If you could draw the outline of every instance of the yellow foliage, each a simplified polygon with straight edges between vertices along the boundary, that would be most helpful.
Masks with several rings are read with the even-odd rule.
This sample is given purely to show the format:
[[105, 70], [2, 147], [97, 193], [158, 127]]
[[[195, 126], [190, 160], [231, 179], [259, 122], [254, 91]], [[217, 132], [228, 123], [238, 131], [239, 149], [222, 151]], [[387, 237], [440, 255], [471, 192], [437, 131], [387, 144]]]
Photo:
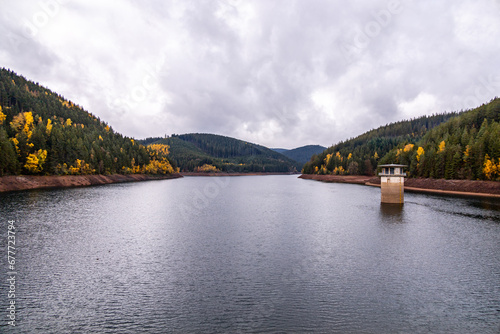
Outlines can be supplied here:
[[378, 160], [379, 158], [379, 156], [377, 152], [375, 152], [374, 157], [375, 160]]
[[335, 155], [337, 159], [338, 158], [341, 162], [343, 161], [343, 157], [341, 155], [339, 151], [335, 153], [337, 154]]
[[47, 125], [46, 128], [46, 132], [49, 136], [50, 135], [53, 125], [51, 119], [48, 119]]
[[65, 126], [71, 126], [72, 124], [72, 122], [70, 118], [68, 118], [65, 123]]
[[67, 107], [68, 108], [74, 107], [75, 106], [73, 102], [60, 99], [59, 100], [63, 106]]
[[350, 160], [352, 157], [352, 153], [349, 153], [347, 160]]
[[159, 154], [160, 153], [166, 156], [167, 155], [169, 154], [169, 145], [163, 144], [151, 144], [146, 147], [149, 149], [150, 149], [150, 155], [155, 156]]
[[202, 172], [206, 173], [213, 172], [219, 172], [220, 170], [214, 166], [209, 164], [204, 164], [204, 165], [200, 167], [196, 167], [195, 170], [197, 172]]
[[471, 148], [468, 144], [466, 147], [466, 149], [463, 154], [464, 154], [464, 159], [462, 160], [467, 161], [470, 155]]
[[333, 155], [333, 153], [329, 154], [328, 153], [324, 160], [325, 161], [325, 165], [329, 165], [328, 164], [330, 160]]
[[4, 113], [3, 115], [2, 108], [0, 105], [0, 124], [3, 123], [6, 118], [6, 116]]
[[499, 173], [500, 173], [500, 168], [499, 170], [500, 164], [500, 160], [498, 166], [494, 163], [494, 158], [492, 159], [487, 155], [486, 154], [483, 166], [483, 172], [487, 180], [494, 180]]
[[413, 150], [414, 146], [414, 144], [407, 144], [404, 148], [404, 152], [408, 152], [412, 150]]
[[334, 171], [333, 169], [333, 174], [339, 175], [343, 175], [345, 172], [344, 168], [341, 166], [337, 167], [335, 167]]
[[132, 139], [131, 138], [131, 142], [133, 146], [135, 145], [135, 141]]
[[[153, 144], [146, 146], [152, 159], [148, 165], [142, 167], [140, 171], [143, 173], [154, 174], [169, 174], [174, 172], [173, 168], [170, 164], [166, 157], [169, 153], [169, 146], [164, 144]], [[138, 167], [134, 169], [138, 171]]]
[[29, 154], [27, 158], [26, 163], [24, 166], [28, 171], [34, 173], [34, 172], [38, 172], [39, 166], [39, 161], [35, 154]]
[[31, 137], [32, 133], [32, 129], [34, 121], [33, 117], [32, 112], [22, 112], [15, 116], [14, 116], [13, 120], [10, 124], [11, 128], [18, 132], [23, 131], [27, 135], [28, 139]]
[[28, 155], [26, 162], [27, 163], [23, 166], [31, 173], [36, 173], [40, 172], [43, 168], [43, 163], [44, 165], [47, 155], [47, 150], [43, 150], [39, 149], [36, 153], [32, 153]]
[[26, 122], [25, 122], [23, 130], [27, 135], [28, 139], [31, 138], [32, 134], [32, 132], [31, 130], [33, 126], [34, 120], [32, 113], [33, 112], [25, 112], [24, 114]]
[[416, 156], [417, 162], [420, 162], [421, 157], [425, 152], [423, 147], [419, 147], [417, 150], [417, 154]]
[[129, 173], [133, 173], [135, 174], [140, 173], [140, 166], [136, 166], [135, 164], [135, 160], [133, 157], [131, 160], [131, 164], [132, 168], [124, 167], [123, 168], [127, 174]]
[[15, 116], [14, 117], [10, 123], [10, 127], [14, 130], [18, 132], [21, 131], [22, 126], [23, 128], [24, 120], [24, 114], [22, 113], [20, 113]]
[[[122, 171], [126, 174], [136, 174], [141, 173], [141, 167], [137, 165], [136, 167], [135, 163], [135, 159], [133, 157], [131, 160], [131, 168], [127, 167], [122, 167]], [[144, 166], [142, 172], [146, 172]]]
[[319, 170], [319, 167], [317, 166], [315, 166], [314, 170], [314, 174], [317, 174]]
[[445, 150], [445, 146], [446, 146], [444, 139], [439, 145], [439, 152], [443, 152]]
[[168, 161], [164, 159], [164, 160], [160, 161], [153, 159], [155, 160], [151, 160], [149, 164], [143, 167], [142, 171], [143, 173], [152, 174], [169, 174], [174, 172], [173, 168], [172, 167]]
[[55, 170], [56, 174], [60, 174], [67, 175], [68, 173], [68, 167], [66, 163], [64, 163], [61, 167], [61, 164], [57, 164], [57, 167], [56, 165]]
[[110, 130], [110, 126], [108, 125], [106, 125], [105, 129], [108, 133]]
[[85, 160], [76, 159], [75, 162], [74, 167], [72, 164], [69, 168], [69, 170], [70, 174], [79, 175], [84, 175], [93, 174], [95, 173], [95, 169], [91, 169], [89, 164], [84, 161]]
[[103, 141], [103, 139], [101, 135], [99, 135], [98, 139], [99, 137], [99, 140]]

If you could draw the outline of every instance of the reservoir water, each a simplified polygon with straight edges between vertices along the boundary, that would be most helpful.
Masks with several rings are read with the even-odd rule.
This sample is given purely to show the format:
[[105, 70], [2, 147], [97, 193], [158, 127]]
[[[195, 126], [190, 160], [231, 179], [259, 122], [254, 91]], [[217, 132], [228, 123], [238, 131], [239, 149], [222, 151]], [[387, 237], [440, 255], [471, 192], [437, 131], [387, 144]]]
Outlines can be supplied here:
[[[406, 193], [404, 208], [380, 205], [380, 189], [357, 185], [324, 183], [299, 179], [295, 176], [246, 176], [242, 177], [186, 177], [181, 179], [66, 189], [42, 190], [0, 194], [1, 244], [0, 333], [396, 333], [500, 333], [500, 204], [499, 200], [475, 199]], [[8, 325], [9, 292], [7, 254], [8, 221], [13, 221], [16, 229], [16, 327]]]

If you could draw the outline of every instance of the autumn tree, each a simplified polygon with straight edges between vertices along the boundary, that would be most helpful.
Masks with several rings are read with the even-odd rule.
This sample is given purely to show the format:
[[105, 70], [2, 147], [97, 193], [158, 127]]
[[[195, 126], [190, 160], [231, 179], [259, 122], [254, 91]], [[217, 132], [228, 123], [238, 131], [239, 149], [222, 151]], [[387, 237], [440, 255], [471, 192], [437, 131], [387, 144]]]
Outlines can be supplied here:
[[43, 166], [47, 157], [47, 151], [45, 150], [41, 150], [41, 149], [37, 151], [37, 152], [29, 154], [26, 160], [26, 164], [24, 166], [28, 173], [35, 174], [40, 172], [43, 170]]

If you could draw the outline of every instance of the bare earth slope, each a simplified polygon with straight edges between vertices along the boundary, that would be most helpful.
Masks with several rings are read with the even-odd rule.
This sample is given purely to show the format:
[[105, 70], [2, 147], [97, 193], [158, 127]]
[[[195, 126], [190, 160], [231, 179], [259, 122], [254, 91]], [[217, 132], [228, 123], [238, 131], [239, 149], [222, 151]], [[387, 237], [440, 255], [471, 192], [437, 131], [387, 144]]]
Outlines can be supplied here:
[[[435, 179], [421, 178], [409, 178], [405, 180], [405, 190], [410, 191], [437, 193], [459, 195], [498, 197], [500, 198], [500, 182], [490, 181], [456, 180]], [[353, 176], [325, 175], [303, 174], [299, 178], [328, 182], [363, 184], [375, 186], [380, 186], [380, 181], [379, 177], [361, 176], [357, 175]]]
[[24, 175], [18, 176], [6, 176], [0, 177], [0, 192], [45, 188], [73, 187], [105, 184], [127, 182], [134, 182], [150, 180], [155, 180], [177, 178], [182, 176], [178, 174], [157, 176], [140, 174], [124, 175], [115, 174], [111, 175], [78, 175], [56, 176], [28, 176]]

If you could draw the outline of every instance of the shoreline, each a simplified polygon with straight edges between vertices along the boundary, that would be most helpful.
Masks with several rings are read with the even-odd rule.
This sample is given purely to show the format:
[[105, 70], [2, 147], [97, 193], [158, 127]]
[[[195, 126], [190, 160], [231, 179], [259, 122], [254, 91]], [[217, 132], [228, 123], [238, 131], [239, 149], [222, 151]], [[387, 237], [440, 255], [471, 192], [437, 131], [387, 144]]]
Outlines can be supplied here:
[[[246, 176], [289, 175], [295, 175], [291, 173], [206, 173], [186, 172], [167, 175], [154, 175], [138, 174], [86, 175], [42, 176], [22, 175], [6, 176], [0, 177], [0, 193], [38, 189], [81, 187], [117, 183], [135, 182], [181, 178], [185, 176], [203, 177]], [[405, 191], [411, 192], [458, 196], [475, 197], [500, 198], [500, 182], [490, 181], [458, 180], [430, 179], [419, 178], [413, 179], [405, 179]], [[380, 187], [380, 178], [372, 176], [352, 175], [328, 175], [302, 174], [297, 178], [332, 183], [344, 183]]]
[[300, 175], [297, 173], [282, 173], [264, 172], [260, 172], [238, 173], [222, 172], [214, 173], [192, 172], [181, 172], [180, 175], [185, 176], [197, 176], [212, 177], [233, 176], [258, 176], [279, 175]]
[[[471, 197], [475, 197], [500, 198], [500, 182], [492, 181], [458, 180], [432, 179], [426, 178], [409, 178], [405, 180], [405, 191], [412, 192], [436, 194]], [[340, 183], [346, 183], [380, 187], [380, 178], [375, 176], [349, 175], [344, 176], [336, 175], [301, 174], [298, 178], [325, 182]]]
[[117, 183], [137, 182], [155, 180], [173, 179], [183, 177], [179, 174], [159, 175], [135, 174], [129, 174], [125, 175], [119, 174], [113, 174], [111, 175], [69, 175], [59, 176], [55, 175], [45, 176], [21, 175], [5, 176], [0, 177], [0, 193], [38, 189], [63, 188], [79, 187]]

